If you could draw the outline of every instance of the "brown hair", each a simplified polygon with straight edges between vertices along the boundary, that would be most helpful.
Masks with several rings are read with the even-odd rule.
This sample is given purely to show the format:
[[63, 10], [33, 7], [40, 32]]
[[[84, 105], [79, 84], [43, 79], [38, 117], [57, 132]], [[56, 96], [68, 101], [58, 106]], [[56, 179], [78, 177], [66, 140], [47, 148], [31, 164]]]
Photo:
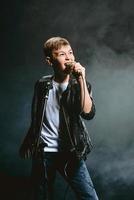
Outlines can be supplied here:
[[63, 46], [70, 45], [70, 44], [67, 40], [67, 39], [60, 37], [53, 37], [49, 39], [44, 43], [43, 47], [44, 53], [47, 58], [47, 56], [51, 57], [52, 56], [52, 52], [53, 50], [57, 50], [61, 48], [61, 46]]

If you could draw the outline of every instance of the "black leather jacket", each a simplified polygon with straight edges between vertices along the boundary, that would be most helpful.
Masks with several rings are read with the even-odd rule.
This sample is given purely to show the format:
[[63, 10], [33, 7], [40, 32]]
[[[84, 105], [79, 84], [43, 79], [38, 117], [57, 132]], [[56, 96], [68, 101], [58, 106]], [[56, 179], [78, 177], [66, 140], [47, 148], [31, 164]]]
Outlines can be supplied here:
[[[70, 79], [67, 89], [63, 92], [61, 100], [61, 110], [62, 120], [60, 124], [60, 129], [62, 133], [63, 137], [64, 145], [64, 150], [74, 151], [76, 155], [79, 159], [83, 158], [85, 159], [87, 154], [91, 151], [92, 147], [91, 139], [90, 138], [84, 122], [82, 119], [90, 120], [94, 117], [95, 113], [95, 106], [93, 100], [92, 101], [92, 108], [90, 112], [89, 113], [85, 113], [81, 111], [80, 100], [80, 89], [76, 80], [77, 79]], [[35, 85], [34, 94], [32, 105], [31, 121], [31, 125], [27, 135], [24, 140], [24, 143], [31, 145], [37, 149], [40, 142], [39, 137], [40, 139], [40, 133], [42, 125], [42, 116], [44, 111], [43, 111], [45, 107], [44, 104], [46, 103], [49, 93], [49, 89], [51, 89], [52, 83], [52, 76], [46, 76], [39, 79]], [[89, 92], [90, 94], [91, 92], [91, 86], [87, 81], [87, 85]]]

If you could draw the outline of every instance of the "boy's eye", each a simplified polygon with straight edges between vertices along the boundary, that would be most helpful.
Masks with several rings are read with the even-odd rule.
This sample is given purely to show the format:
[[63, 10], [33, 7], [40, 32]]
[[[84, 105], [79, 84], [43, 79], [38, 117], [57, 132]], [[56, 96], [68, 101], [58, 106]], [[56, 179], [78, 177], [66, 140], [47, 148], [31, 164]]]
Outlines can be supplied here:
[[[63, 56], [67, 54], [65, 52], [61, 52], [57, 55], [59, 56]], [[67, 53], [68, 55], [70, 55], [68, 54], [73, 55], [73, 51], [72, 50]]]
[[68, 52], [71, 54], [73, 54], [73, 51]]
[[59, 56], [65, 55], [64, 54], [64, 53], [60, 53]]

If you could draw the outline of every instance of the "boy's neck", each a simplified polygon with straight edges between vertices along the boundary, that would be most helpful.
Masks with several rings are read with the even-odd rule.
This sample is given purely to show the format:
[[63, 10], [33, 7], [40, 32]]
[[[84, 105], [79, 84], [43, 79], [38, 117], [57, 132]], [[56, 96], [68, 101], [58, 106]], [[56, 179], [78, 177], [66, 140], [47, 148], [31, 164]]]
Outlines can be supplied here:
[[70, 76], [69, 75], [61, 76], [54, 75], [54, 81], [60, 83], [68, 82], [70, 78]]

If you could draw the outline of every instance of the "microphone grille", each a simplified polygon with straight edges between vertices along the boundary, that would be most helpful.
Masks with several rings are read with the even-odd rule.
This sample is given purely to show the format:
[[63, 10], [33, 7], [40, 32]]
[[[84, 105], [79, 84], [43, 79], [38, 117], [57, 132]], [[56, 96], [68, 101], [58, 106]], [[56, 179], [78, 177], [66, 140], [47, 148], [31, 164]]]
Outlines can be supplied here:
[[71, 67], [70, 68], [75, 64], [72, 62], [69, 62], [65, 63], [66, 68], [67, 67]]

